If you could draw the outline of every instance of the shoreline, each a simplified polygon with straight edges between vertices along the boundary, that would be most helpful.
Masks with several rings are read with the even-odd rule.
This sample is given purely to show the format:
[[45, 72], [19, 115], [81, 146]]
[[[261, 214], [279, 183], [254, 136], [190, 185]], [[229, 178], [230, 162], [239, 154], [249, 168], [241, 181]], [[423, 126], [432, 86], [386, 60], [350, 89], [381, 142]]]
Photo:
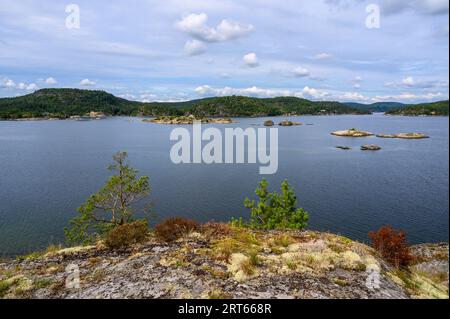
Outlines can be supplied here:
[[[412, 115], [394, 114], [378, 113], [366, 114], [351, 113], [347, 114], [313, 114], [291, 115], [263, 116], [253, 116], [245, 117], [247, 116], [233, 117], [206, 117], [213, 120], [216, 119], [247, 119], [270, 118], [310, 117], [317, 116], [321, 117], [344, 116], [356, 116], [360, 117], [369, 116], [380, 116], [380, 115], [392, 117], [417, 118], [449, 118], [449, 115]], [[97, 121], [106, 119], [117, 118], [136, 118], [144, 120], [149, 119], [154, 119], [162, 116], [144, 116], [122, 115], [108, 115], [103, 118], [88, 118], [84, 119], [58, 118], [43, 117], [35, 118], [30, 118], [10, 119], [0, 118], [0, 122], [28, 122], [51, 121], [78, 121], [82, 122], [91, 121]], [[154, 123], [157, 124], [164, 124], [162, 123]]]
[[[0, 264], [7, 262], [11, 262], [16, 260], [16, 259], [44, 251], [49, 247], [62, 247], [69, 248], [71, 247], [65, 247], [65, 243], [64, 240], [59, 241], [51, 242], [41, 248], [31, 249], [23, 252], [1, 255], [0, 256]], [[310, 227], [307, 231], [318, 233], [331, 234], [338, 236], [347, 238], [352, 241], [358, 243], [362, 245], [370, 245], [368, 238], [362, 239], [354, 236], [343, 234], [339, 232], [334, 232], [329, 230], [325, 230], [315, 229], [314, 227]], [[411, 243], [411, 247], [425, 245], [436, 245], [443, 244], [450, 245], [450, 241], [432, 241], [423, 240], [419, 241], [414, 241]], [[212, 223], [228, 224], [228, 222], [213, 220], [209, 221], [203, 223], [205, 224]], [[292, 230], [285, 230], [286, 232], [290, 232]], [[284, 230], [279, 230], [282, 232]]]
[[[224, 224], [204, 224], [201, 229], [186, 234], [176, 241], [168, 242], [156, 237], [150, 232], [145, 242], [116, 250], [106, 247], [101, 240], [90, 246], [79, 246], [67, 248], [54, 248], [46, 252], [33, 254], [25, 258], [0, 263], [0, 298], [40, 299], [45, 298], [63, 299], [68, 298], [127, 298], [140, 299], [145, 298], [168, 299], [186, 298], [203, 299], [238, 299], [243, 297], [259, 299], [263, 298], [296, 299], [312, 298], [337, 299], [344, 298], [373, 299], [448, 298], [448, 283], [442, 282], [442, 278], [449, 275], [441, 269], [448, 269], [448, 243], [413, 245], [410, 250], [417, 260], [406, 269], [396, 269], [371, 248], [365, 244], [328, 232], [284, 230], [267, 231], [228, 226]], [[79, 289], [65, 288], [67, 274], [66, 269], [70, 264], [79, 267], [81, 281]], [[370, 269], [379, 271], [380, 287], [376, 289], [367, 289], [367, 274]], [[256, 252], [253, 263], [250, 258]], [[231, 241], [237, 246], [228, 246]]]

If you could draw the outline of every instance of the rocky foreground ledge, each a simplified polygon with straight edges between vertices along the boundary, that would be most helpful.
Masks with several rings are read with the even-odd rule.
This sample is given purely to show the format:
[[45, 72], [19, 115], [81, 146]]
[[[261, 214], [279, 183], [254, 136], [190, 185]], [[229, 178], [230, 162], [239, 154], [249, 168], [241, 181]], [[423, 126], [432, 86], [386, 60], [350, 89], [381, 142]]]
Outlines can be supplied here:
[[[253, 231], [239, 228], [221, 229], [213, 228], [205, 231], [192, 233], [174, 242], [164, 243], [150, 235], [147, 241], [122, 250], [109, 250], [100, 242], [94, 246], [69, 248], [60, 250], [54, 249], [46, 253], [31, 255], [23, 259], [0, 264], [0, 297], [5, 298], [284, 298], [396, 298], [448, 298], [448, 244], [425, 245], [413, 246], [412, 251], [417, 258], [414, 265], [407, 269], [399, 270], [394, 268], [377, 255], [373, 249], [365, 245], [334, 234], [305, 231], [301, 232]], [[67, 288], [66, 280], [74, 266], [79, 268], [80, 288]]]

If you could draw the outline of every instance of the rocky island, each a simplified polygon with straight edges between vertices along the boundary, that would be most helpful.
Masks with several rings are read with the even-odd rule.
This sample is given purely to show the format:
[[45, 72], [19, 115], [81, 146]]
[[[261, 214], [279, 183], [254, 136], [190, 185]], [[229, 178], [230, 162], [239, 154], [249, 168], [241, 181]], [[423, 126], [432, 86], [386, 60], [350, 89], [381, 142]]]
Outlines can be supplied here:
[[[292, 126], [298, 126], [303, 124], [299, 122], [288, 121], [290, 120], [286, 120], [278, 123], [279, 126], [289, 127]], [[266, 120], [263, 125], [267, 127], [275, 126], [275, 122], [271, 120]]]
[[346, 150], [351, 150], [352, 148], [348, 146], [336, 146], [337, 149]]
[[421, 133], [400, 133], [398, 134], [380, 134], [376, 135], [377, 137], [382, 138], [389, 138], [408, 139], [425, 139], [430, 137], [426, 135]]
[[362, 147], [361, 145], [361, 150], [364, 151], [376, 151], [381, 150], [381, 147], [377, 145], [363, 145]]
[[277, 125], [282, 126], [287, 126], [285, 127], [293, 126], [297, 126], [302, 125], [302, 123], [289, 121], [283, 121], [281, 122]]
[[358, 130], [354, 128], [352, 128], [352, 129], [340, 131], [337, 131], [330, 133], [335, 136], [346, 137], [364, 137], [373, 136], [374, 134], [369, 132]]
[[191, 114], [190, 116], [166, 116], [158, 117], [154, 119], [145, 119], [142, 121], [146, 122], [159, 124], [178, 125], [192, 125], [195, 121], [203, 124], [231, 124], [235, 122], [231, 119], [227, 118], [197, 118]]

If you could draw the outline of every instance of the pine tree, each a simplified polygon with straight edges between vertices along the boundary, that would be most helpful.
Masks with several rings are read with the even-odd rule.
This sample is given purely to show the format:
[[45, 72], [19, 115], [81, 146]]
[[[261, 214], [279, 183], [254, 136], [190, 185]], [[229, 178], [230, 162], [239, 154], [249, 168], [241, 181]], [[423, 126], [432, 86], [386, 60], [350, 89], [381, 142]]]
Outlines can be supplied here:
[[244, 203], [245, 207], [251, 210], [250, 227], [258, 229], [303, 229], [306, 227], [309, 216], [307, 212], [301, 208], [297, 208], [297, 198], [293, 189], [286, 179], [281, 186], [281, 194], [277, 193], [278, 192], [269, 193], [267, 189], [269, 184], [268, 184], [267, 180], [263, 179], [256, 190], [256, 194], [259, 198], [258, 202], [246, 198]]
[[81, 206], [77, 209], [80, 215], [71, 220], [71, 229], [65, 229], [66, 239], [71, 243], [78, 243], [87, 244], [92, 242], [96, 235], [102, 234], [112, 229], [117, 226], [132, 222], [134, 219], [134, 212], [133, 205], [147, 197], [151, 191], [148, 178], [147, 176], [137, 177], [138, 171], [125, 163], [127, 156], [127, 152], [119, 152], [113, 155], [114, 164], [110, 165], [107, 169], [118, 172], [111, 176], [103, 187], [95, 193]]

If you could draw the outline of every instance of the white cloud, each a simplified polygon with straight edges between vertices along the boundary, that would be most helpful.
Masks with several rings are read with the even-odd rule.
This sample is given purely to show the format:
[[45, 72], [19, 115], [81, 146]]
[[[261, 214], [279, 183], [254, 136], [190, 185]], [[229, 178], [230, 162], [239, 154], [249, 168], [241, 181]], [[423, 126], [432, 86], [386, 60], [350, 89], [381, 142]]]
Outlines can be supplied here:
[[45, 83], [49, 85], [53, 85], [57, 84], [56, 78], [55, 80], [53, 77], [50, 77], [46, 79], [45, 82]]
[[88, 79], [84, 79], [82, 80], [81, 80], [79, 84], [82, 86], [92, 86], [96, 85], [96, 82], [92, 81]]
[[259, 63], [257, 55], [254, 53], [249, 53], [243, 57], [243, 60], [246, 65], [250, 67], [255, 67], [259, 66]]
[[307, 69], [302, 67], [298, 67], [293, 70], [293, 75], [297, 77], [306, 77], [310, 75], [310, 71]]
[[39, 87], [34, 83], [29, 84], [22, 82], [16, 84], [13, 80], [9, 79], [5, 79], [0, 83], [0, 86], [1, 88], [5, 88], [21, 90], [37, 90]]
[[143, 93], [142, 95], [141, 93], [138, 99], [138, 100], [142, 102], [147, 103], [155, 100], [158, 97], [155, 94], [151, 93]]
[[448, 98], [442, 93], [435, 93], [431, 92], [422, 94], [404, 93], [396, 95], [378, 95], [373, 97], [362, 94], [358, 92], [335, 92], [331, 93], [323, 90], [312, 88], [307, 86], [302, 89], [281, 89], [261, 88], [254, 86], [246, 88], [235, 88], [229, 87], [215, 88], [208, 85], [203, 85], [195, 89], [195, 92], [200, 96], [230, 96], [234, 95], [241, 96], [247, 96], [263, 98], [280, 97], [290, 96], [320, 101], [327, 100], [332, 100], [344, 102], [358, 102], [365, 103], [384, 102], [399, 101], [397, 102], [414, 103], [420, 101], [430, 101]]
[[193, 37], [206, 42], [222, 42], [238, 38], [243, 36], [254, 30], [253, 25], [247, 25], [223, 19], [216, 27], [207, 26], [208, 18], [207, 14], [203, 13], [197, 14], [193, 13], [184, 17], [176, 23], [176, 27], [180, 30], [187, 33]]
[[435, 93], [430, 92], [432, 93], [419, 94], [407, 93], [402, 93], [398, 95], [386, 95], [376, 96], [371, 99], [373, 102], [394, 101], [411, 101], [428, 100], [432, 100], [440, 98], [445, 98], [445, 95], [439, 92]]
[[32, 90], [34, 91], [38, 89], [39, 87], [34, 83], [32, 83], [26, 86], [26, 90]]
[[14, 81], [10, 79], [2, 79], [4, 80], [0, 83], [0, 87], [3, 88], [14, 88], [16, 85]]
[[312, 88], [311, 88], [307, 86], [302, 90], [302, 94], [300, 95], [296, 95], [294, 96], [301, 97], [316, 99], [324, 99], [324, 98], [329, 96], [329, 93], [325, 91]]
[[347, 101], [352, 101], [365, 102], [370, 100], [371, 99], [359, 93], [355, 92], [346, 92], [338, 98], [340, 99], [338, 100]]
[[330, 59], [334, 56], [332, 54], [326, 53], [321, 53], [314, 56], [314, 59], [319, 60], [323, 60]]
[[206, 52], [206, 45], [201, 41], [193, 39], [194, 40], [188, 40], [185, 45], [184, 47], [184, 51], [190, 56], [194, 56], [202, 54], [205, 52]]
[[16, 86], [17, 89], [24, 90], [27, 88], [27, 84], [26, 84], [22, 82], [20, 84], [19, 82]]
[[196, 88], [195, 91], [198, 95], [205, 96], [230, 96], [235, 95], [244, 96], [248, 96], [264, 98], [284, 96], [292, 96], [301, 98], [318, 99], [323, 99], [329, 96], [327, 92], [306, 86], [301, 90], [277, 89], [269, 89], [259, 88], [255, 86], [246, 88], [236, 88], [228, 87], [218, 88], [214, 88], [208, 85], [204, 85]]
[[448, 88], [449, 84], [448, 81], [436, 80], [418, 80], [411, 76], [409, 76], [404, 78], [399, 82], [389, 82], [385, 83], [385, 86], [391, 88], [420, 88], [424, 89], [429, 88]]

